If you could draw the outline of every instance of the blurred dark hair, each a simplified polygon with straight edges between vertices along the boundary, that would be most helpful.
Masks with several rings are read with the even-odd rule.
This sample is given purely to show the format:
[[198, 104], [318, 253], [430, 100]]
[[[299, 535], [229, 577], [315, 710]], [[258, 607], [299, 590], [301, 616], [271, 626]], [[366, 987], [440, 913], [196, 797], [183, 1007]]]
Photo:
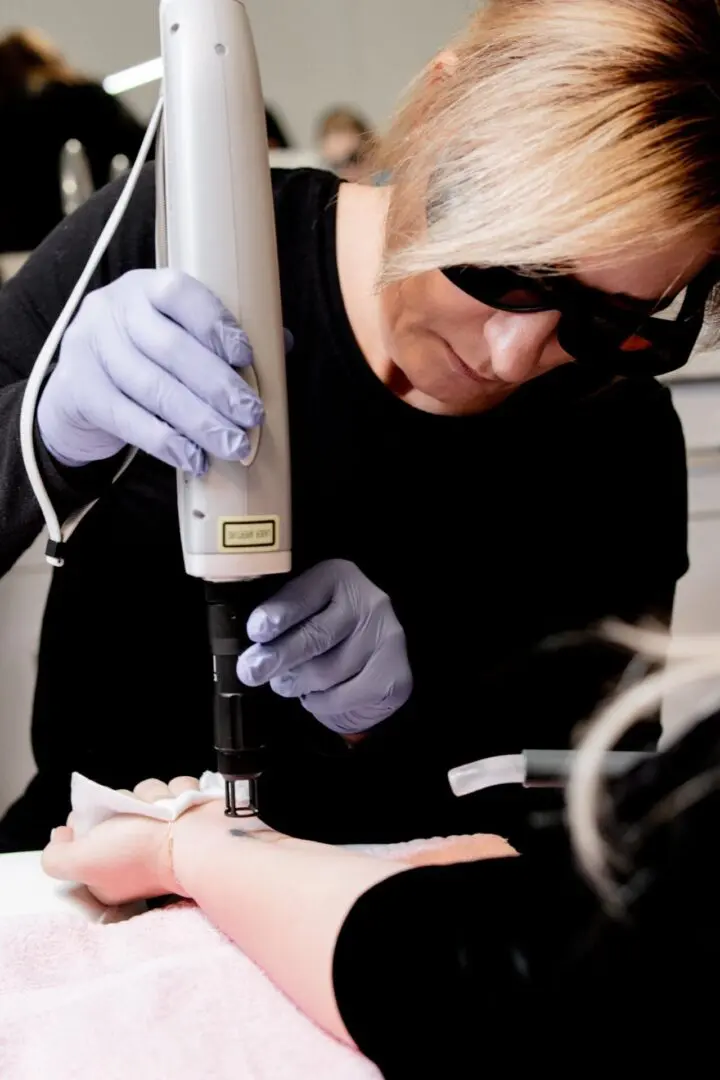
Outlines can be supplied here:
[[287, 136], [274, 113], [266, 106], [265, 111], [266, 127], [268, 146], [271, 148], [284, 149], [288, 149], [292, 146]]
[[48, 83], [61, 83], [70, 84], [87, 81], [70, 67], [56, 47], [37, 30], [23, 28], [6, 33], [0, 40], [0, 102], [10, 97], [30, 93]]

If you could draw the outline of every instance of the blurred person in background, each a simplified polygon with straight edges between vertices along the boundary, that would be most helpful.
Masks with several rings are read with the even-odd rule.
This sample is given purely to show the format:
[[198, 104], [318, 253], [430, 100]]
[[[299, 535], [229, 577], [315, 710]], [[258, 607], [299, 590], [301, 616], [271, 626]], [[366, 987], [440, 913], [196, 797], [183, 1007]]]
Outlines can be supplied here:
[[372, 143], [373, 135], [370, 124], [358, 113], [350, 109], [342, 107], [336, 107], [321, 115], [316, 128], [316, 140], [320, 155], [325, 165], [343, 179], [352, 181], [360, 178], [363, 171], [363, 166]]
[[60, 161], [63, 147], [71, 139], [79, 140], [85, 150], [95, 189], [103, 186], [110, 180], [112, 159], [117, 155], [124, 155], [131, 161], [137, 156], [145, 129], [123, 104], [90, 79], [72, 68], [52, 43], [35, 30], [21, 29], [0, 36], [0, 133], [2, 160], [0, 175], [0, 253], [32, 251], [64, 217], [61, 194]]

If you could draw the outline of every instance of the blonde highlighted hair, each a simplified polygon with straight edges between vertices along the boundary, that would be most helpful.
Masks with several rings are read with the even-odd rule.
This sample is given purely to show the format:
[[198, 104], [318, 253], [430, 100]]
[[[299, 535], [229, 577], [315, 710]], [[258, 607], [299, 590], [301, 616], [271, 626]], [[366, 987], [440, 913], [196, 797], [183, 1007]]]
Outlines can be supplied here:
[[385, 282], [453, 263], [561, 269], [582, 260], [603, 260], [640, 247], [668, 245], [696, 230], [708, 230], [713, 245], [720, 231], [720, 16], [715, 0], [488, 0], [453, 44], [444, 68], [435, 61], [420, 76], [374, 154], [373, 169], [392, 175], [393, 195], [389, 211]]
[[[617, 915], [623, 911], [623, 900], [616, 873], [624, 858], [608, 843], [608, 827], [612, 822], [612, 806], [606, 801], [602, 765], [604, 757], [634, 725], [658, 711], [670, 693], [720, 678], [720, 635], [673, 638], [665, 634], [612, 623], [606, 629], [607, 639], [649, 660], [662, 664], [662, 668], [620, 694], [603, 708], [582, 739], [567, 791], [568, 820], [575, 854], [582, 869], [610, 912]], [[654, 814], [655, 824], [659, 824], [711, 793], [717, 786], [716, 772], [701, 773], [675, 790]], [[678, 740], [704, 716], [705, 712], [689, 717], [672, 732], [672, 741]], [[718, 707], [717, 689], [713, 696], [713, 709]]]

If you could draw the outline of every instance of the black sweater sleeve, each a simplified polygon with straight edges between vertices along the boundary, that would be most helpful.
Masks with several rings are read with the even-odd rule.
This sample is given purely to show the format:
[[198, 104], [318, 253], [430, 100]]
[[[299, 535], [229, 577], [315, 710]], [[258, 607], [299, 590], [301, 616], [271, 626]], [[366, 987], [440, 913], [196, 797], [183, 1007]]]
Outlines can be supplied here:
[[[539, 942], [556, 944], [559, 915], [578, 917], [564, 891], [570, 884], [558, 864], [542, 868], [530, 855], [448, 866], [415, 868], [386, 880], [359, 898], [344, 924], [336, 946], [333, 970], [336, 997], [344, 1023], [361, 1051], [380, 1066], [387, 1080], [412, 1076], [461, 1076], [466, 1069], [478, 1076], [516, 1027], [521, 1032], [527, 1023], [526, 1012], [538, 995], [533, 976]], [[586, 904], [578, 880], [570, 885], [581, 908]]]
[[[45, 341], [83, 269], [118, 196], [121, 182], [102, 190], [49, 236], [14, 278], [0, 290], [0, 450], [0, 575], [5, 573], [39, 533], [43, 521], [22, 463], [19, 432], [20, 411], [27, 378]], [[151, 168], [144, 173], [125, 217], [89, 288], [96, 289], [131, 269], [153, 265], [154, 182]], [[112, 478], [116, 462], [104, 462], [77, 469], [62, 468], [49, 456], [36, 438], [37, 455], [47, 489], [61, 519], [100, 494]]]
[[[336, 997], [345, 1025], [363, 1052], [380, 1066], [387, 1080], [418, 1076], [512, 1075], [549, 1064], [554, 1075], [583, 1075], [592, 1052], [592, 1075], [609, 1075], [618, 1062], [642, 1061], [645, 1076], [661, 1070], [668, 1057], [702, 1057], [714, 1052], [714, 1021], [704, 1028], [700, 1018], [710, 1006], [707, 991], [720, 958], [720, 881], [712, 854], [720, 821], [720, 714], [715, 714], [663, 754], [611, 784], [607, 833], [624, 875], [618, 883], [623, 904], [622, 916], [608, 916], [575, 864], [562, 814], [538, 818], [526, 852], [518, 857], [408, 870], [373, 887], [356, 902], [340, 931], [332, 970]], [[656, 1021], [672, 1008], [672, 1023], [659, 1029]]]

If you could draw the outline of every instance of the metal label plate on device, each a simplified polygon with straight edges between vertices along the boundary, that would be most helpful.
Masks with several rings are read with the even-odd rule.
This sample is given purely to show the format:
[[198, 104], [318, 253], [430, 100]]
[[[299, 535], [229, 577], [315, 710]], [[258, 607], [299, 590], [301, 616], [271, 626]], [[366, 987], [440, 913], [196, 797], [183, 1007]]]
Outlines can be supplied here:
[[265, 516], [229, 517], [219, 519], [219, 548], [223, 551], [276, 551], [279, 546], [279, 531], [280, 520], [278, 516], [266, 515]]

